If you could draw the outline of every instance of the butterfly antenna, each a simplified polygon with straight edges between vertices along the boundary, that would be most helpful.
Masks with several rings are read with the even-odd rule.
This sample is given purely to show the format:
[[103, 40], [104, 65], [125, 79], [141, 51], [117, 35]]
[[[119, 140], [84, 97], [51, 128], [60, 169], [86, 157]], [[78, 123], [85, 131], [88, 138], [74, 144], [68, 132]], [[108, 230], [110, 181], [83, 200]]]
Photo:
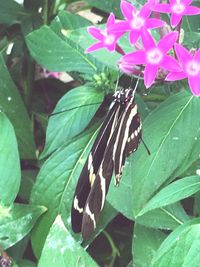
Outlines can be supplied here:
[[144, 141], [142, 138], [141, 140], [149, 156], [151, 155], [151, 153]]
[[115, 88], [115, 94], [117, 90], [119, 84], [120, 74], [118, 74], [117, 83], [116, 81]]
[[74, 107], [69, 109], [63, 110], [53, 113], [52, 112], [49, 116], [48, 114], [48, 118], [52, 116], [64, 113], [68, 111], [74, 110], [75, 109], [84, 107], [94, 105], [100, 104], [103, 102], [95, 102], [97, 103], [84, 104], [86, 105], [78, 106]]

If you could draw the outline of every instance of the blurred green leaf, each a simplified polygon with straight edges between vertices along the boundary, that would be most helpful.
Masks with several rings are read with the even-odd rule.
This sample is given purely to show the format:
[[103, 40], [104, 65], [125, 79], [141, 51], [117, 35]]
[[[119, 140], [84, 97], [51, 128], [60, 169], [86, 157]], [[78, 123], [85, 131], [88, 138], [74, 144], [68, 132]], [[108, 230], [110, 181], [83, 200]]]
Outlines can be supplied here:
[[15, 199], [17, 195], [19, 189], [20, 183], [20, 164], [18, 150], [17, 143], [13, 127], [5, 115], [1, 112], [0, 113], [0, 152], [1, 150], [0, 157], [0, 202], [3, 202], [5, 204], [10, 205]]
[[159, 230], [152, 229], [136, 224], [135, 223], [134, 230], [133, 240], [132, 247], [132, 252], [134, 261], [134, 265], [138, 267], [149, 267], [153, 257], [161, 244], [167, 236], [164, 233]]
[[39, 261], [38, 267], [51, 267], [57, 266], [61, 267], [74, 266], [89, 266], [93, 267], [93, 266], [97, 267], [98, 266], [85, 250], [76, 242], [65, 227], [62, 220], [60, 215], [58, 215], [48, 234], [41, 257]]
[[192, 195], [200, 190], [200, 177], [198, 176], [192, 176], [190, 177], [186, 177], [172, 183], [162, 189], [152, 198], [150, 200], [146, 205], [140, 212], [138, 216], [144, 215], [143, 214], [154, 209], [160, 208], [171, 204], [188, 197]]
[[50, 117], [47, 129], [46, 140], [45, 147], [41, 157], [44, 157], [53, 152], [68, 140], [73, 137], [77, 135], [84, 130], [94, 115], [103, 99], [103, 94], [95, 89], [86, 85], [73, 89], [68, 92], [61, 98], [53, 112], [54, 115]]
[[200, 245], [200, 218], [194, 219], [180, 226], [167, 237], [158, 250], [152, 262], [151, 267], [163, 267], [167, 266], [174, 267], [199, 267], [200, 257], [199, 249]]
[[18, 204], [14, 204], [11, 206], [6, 206], [0, 205], [0, 240], [1, 246], [5, 249], [13, 245], [19, 241], [30, 232], [30, 231], [33, 227], [39, 216], [46, 211], [46, 207], [28, 205]]
[[0, 23], [2, 24], [6, 24], [11, 25], [16, 23], [20, 23], [24, 17], [28, 15], [25, 10], [20, 4], [16, 3], [16, 1], [11, 0], [7, 0], [5, 1], [0, 1]]
[[18, 267], [36, 267], [37, 266], [36, 263], [33, 262], [28, 260], [20, 260], [18, 263]]
[[15, 130], [18, 142], [20, 154], [21, 158], [31, 159], [35, 159], [35, 146], [34, 141], [33, 134], [31, 130], [31, 123], [27, 113], [26, 109], [19, 93], [16, 87], [11, 78], [2, 56], [0, 56], [0, 74], [1, 72], [0, 79], [0, 109], [3, 110], [10, 120]]
[[120, 6], [120, 0], [113, 0], [105, 1], [91, 0], [87, 0], [88, 3], [93, 7], [95, 7], [101, 10], [106, 12], [107, 13], [113, 12], [114, 13], [119, 17], [121, 18], [122, 16], [119, 8]]
[[21, 180], [20, 189], [18, 195], [22, 200], [27, 202], [28, 203], [29, 201], [32, 188], [37, 175], [38, 171], [34, 170], [23, 170], [22, 172], [22, 176]]

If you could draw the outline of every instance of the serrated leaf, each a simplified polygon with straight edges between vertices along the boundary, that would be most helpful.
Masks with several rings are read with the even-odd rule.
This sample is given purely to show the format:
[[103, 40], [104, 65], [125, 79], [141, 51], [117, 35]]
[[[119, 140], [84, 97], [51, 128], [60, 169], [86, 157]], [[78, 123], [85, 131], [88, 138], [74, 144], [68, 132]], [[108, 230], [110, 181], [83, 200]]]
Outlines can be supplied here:
[[[88, 124], [94, 115], [103, 99], [103, 94], [92, 88], [88, 86], [82, 86], [77, 88], [73, 89], [67, 93], [61, 98], [53, 112], [54, 115], [50, 117], [48, 124], [47, 130], [45, 147], [41, 157], [44, 157], [54, 151], [71, 138], [79, 134]], [[65, 112], [58, 113], [63, 110]]]
[[199, 267], [200, 257], [199, 249], [200, 247], [200, 218], [194, 219], [180, 226], [174, 231], [170, 234], [162, 244], [156, 254], [152, 262], [151, 267], [163, 267], [167, 266], [174, 267]]
[[0, 240], [1, 246], [5, 249], [13, 245], [19, 241], [30, 232], [30, 231], [33, 227], [39, 216], [46, 211], [46, 207], [28, 205], [18, 204], [14, 204], [11, 206], [6, 206], [0, 205]]
[[20, 154], [21, 158], [30, 159], [35, 159], [35, 146], [34, 141], [33, 134], [31, 130], [31, 123], [27, 112], [23, 102], [19, 93], [16, 87], [11, 78], [3, 58], [0, 54], [0, 74], [1, 72], [0, 79], [0, 109], [3, 110], [10, 120], [15, 130], [18, 142]]
[[60, 215], [58, 215], [54, 223], [51, 228], [46, 240], [38, 266], [39, 267], [51, 267], [57, 266], [61, 267], [76, 266], [78, 267], [85, 266], [97, 267], [98, 266], [85, 250], [76, 242], [65, 227]]
[[159, 230], [152, 229], [136, 224], [135, 223], [134, 230], [133, 240], [132, 247], [132, 252], [134, 261], [134, 265], [138, 267], [149, 267], [153, 257], [163, 241], [167, 237], [164, 233]]
[[193, 176], [189, 177], [186, 177], [172, 183], [160, 190], [146, 205], [140, 212], [137, 216], [140, 216], [147, 212], [152, 210], [155, 209], [169, 205], [192, 195], [200, 190], [200, 177], [198, 176]]
[[26, 42], [32, 56], [38, 63], [49, 70], [58, 72], [61, 71], [76, 71], [81, 73], [92, 74], [96, 73], [98, 69], [93, 58], [88, 54], [86, 55], [83, 50], [77, 44], [72, 41], [66, 40], [65, 41], [61, 38], [52, 30], [48, 26], [44, 26], [39, 29], [32, 32], [26, 37]]
[[14, 201], [17, 195], [19, 189], [20, 183], [20, 164], [17, 143], [13, 127], [5, 115], [1, 112], [0, 113], [0, 178], [0, 202], [9, 205]]

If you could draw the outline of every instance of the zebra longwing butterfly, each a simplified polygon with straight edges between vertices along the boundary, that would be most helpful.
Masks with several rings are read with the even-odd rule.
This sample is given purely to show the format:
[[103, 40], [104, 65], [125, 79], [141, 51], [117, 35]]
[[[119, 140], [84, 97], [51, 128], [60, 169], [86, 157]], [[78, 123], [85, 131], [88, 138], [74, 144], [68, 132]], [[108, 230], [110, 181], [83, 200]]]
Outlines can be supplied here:
[[142, 127], [141, 121], [134, 98], [135, 90], [131, 89], [126, 89], [121, 91], [117, 91], [113, 96], [113, 100], [108, 113], [101, 127], [81, 173], [75, 191], [71, 213], [72, 228], [75, 233], [82, 232], [82, 236], [84, 240], [88, 240], [94, 231], [101, 212], [103, 208], [106, 196], [113, 172], [115, 173], [115, 184], [119, 185], [125, 160], [132, 152], [136, 151], [141, 140], [141, 125]]

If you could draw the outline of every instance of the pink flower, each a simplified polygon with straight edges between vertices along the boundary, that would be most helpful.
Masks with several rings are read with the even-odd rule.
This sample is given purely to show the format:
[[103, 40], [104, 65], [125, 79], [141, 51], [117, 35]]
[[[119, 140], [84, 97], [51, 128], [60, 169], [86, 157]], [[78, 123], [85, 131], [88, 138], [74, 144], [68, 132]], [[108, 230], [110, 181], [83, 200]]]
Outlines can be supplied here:
[[118, 39], [122, 36], [122, 33], [113, 33], [110, 29], [111, 26], [115, 24], [115, 18], [113, 13], [111, 13], [108, 19], [106, 24], [107, 28], [103, 30], [100, 29], [93, 26], [87, 28], [90, 35], [92, 35], [96, 40], [97, 38], [98, 42], [94, 44], [87, 48], [85, 52], [88, 53], [95, 51], [102, 48], [105, 48], [111, 52], [115, 51], [116, 47], [116, 43]]
[[140, 50], [133, 52], [129, 53], [122, 57], [121, 61], [123, 66], [124, 64], [128, 70], [128, 65], [142, 64], [146, 65], [144, 72], [144, 83], [147, 88], [151, 86], [155, 79], [157, 75], [158, 71], [160, 67], [169, 71], [176, 71], [176, 72], [181, 70], [179, 65], [177, 61], [172, 57], [166, 54], [172, 47], [176, 41], [178, 37], [178, 32], [172, 32], [166, 35], [156, 44], [153, 38], [148, 31], [142, 31], [142, 42], [145, 50]]
[[122, 0], [121, 5], [121, 10], [126, 20], [124, 21], [117, 22], [111, 29], [115, 32], [123, 32], [130, 31], [130, 37], [129, 37], [131, 45], [135, 44], [138, 39], [141, 35], [141, 33], [144, 28], [149, 29], [151, 29], [161, 27], [165, 24], [165, 22], [159, 19], [153, 18], [149, 18], [151, 11], [150, 9], [151, 3], [147, 3], [142, 7], [140, 11], [137, 11], [134, 6], [130, 3], [123, 0]]
[[170, 3], [168, 4], [160, 4], [155, 1], [155, 4], [151, 6], [151, 10], [158, 12], [165, 13], [171, 13], [170, 22], [172, 27], [176, 27], [179, 23], [184, 15], [193, 15], [200, 14], [200, 8], [194, 6], [190, 6], [192, 0], [169, 0]]
[[188, 82], [191, 90], [194, 95], [196, 96], [200, 96], [200, 49], [198, 49], [194, 55], [191, 55], [188, 50], [186, 50], [183, 46], [179, 44], [175, 44], [175, 48], [176, 54], [180, 63], [183, 69], [179, 72], [173, 72], [169, 74], [166, 78], [167, 81], [173, 81], [188, 78]]

